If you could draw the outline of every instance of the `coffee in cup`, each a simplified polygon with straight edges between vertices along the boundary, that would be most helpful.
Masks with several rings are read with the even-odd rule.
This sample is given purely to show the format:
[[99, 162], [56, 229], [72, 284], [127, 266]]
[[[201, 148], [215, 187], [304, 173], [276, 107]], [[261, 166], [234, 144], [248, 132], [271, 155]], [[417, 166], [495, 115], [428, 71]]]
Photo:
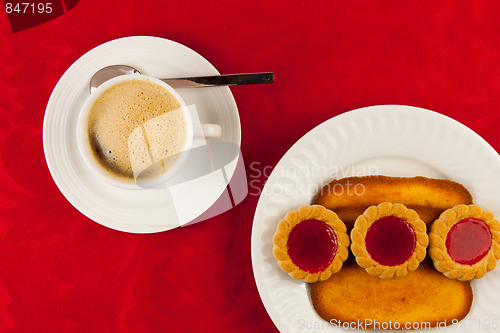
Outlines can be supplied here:
[[[193, 124], [187, 107], [177, 92], [163, 81], [143, 75], [131, 74], [117, 77], [105, 82], [94, 91], [84, 105], [78, 121], [78, 144], [83, 157], [88, 166], [105, 181], [122, 188], [138, 188], [138, 182], [150, 182], [148, 186], [140, 185], [139, 188], [152, 187], [164, 181], [178, 170], [186, 159], [193, 140]], [[216, 132], [220, 137], [220, 126], [211, 124], [200, 125]]]
[[[87, 119], [88, 133], [93, 156], [103, 168], [115, 176], [130, 181], [134, 180], [133, 164], [146, 163], [149, 158], [149, 154], [141, 153], [141, 147], [144, 140], [153, 140], [152, 136], [156, 138], [155, 147], [162, 147], [162, 151], [168, 152], [171, 158], [167, 161], [161, 159], [163, 166], [159, 168], [153, 168], [149, 175], [142, 175], [151, 178], [157, 176], [157, 172], [164, 172], [173, 166], [184, 149], [187, 139], [187, 121], [180, 102], [167, 90], [161, 86], [148, 80], [127, 80], [110, 87], [100, 95], [91, 108]], [[148, 129], [151, 134], [145, 136], [141, 134]], [[140, 135], [132, 135], [134, 131]], [[161, 123], [157, 117], [162, 117]]]

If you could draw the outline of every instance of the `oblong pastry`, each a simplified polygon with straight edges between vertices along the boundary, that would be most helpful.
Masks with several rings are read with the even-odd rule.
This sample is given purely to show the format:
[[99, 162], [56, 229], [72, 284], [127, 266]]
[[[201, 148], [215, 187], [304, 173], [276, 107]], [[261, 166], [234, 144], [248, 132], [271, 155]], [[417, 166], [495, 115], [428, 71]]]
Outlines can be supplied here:
[[385, 202], [397, 202], [405, 205], [409, 208], [415, 210], [426, 224], [428, 228], [438, 217], [445, 210], [459, 204], [472, 204], [473, 200], [469, 191], [462, 185], [456, 182], [444, 179], [438, 179], [423, 177], [393, 177], [378, 175], [380, 176], [349, 177], [333, 180], [324, 186], [318, 194], [314, 203], [321, 205], [336, 212], [341, 220], [346, 224], [347, 230], [351, 230], [357, 217], [362, 214], [370, 206]]
[[437, 220], [432, 224], [429, 236], [430, 240], [429, 253], [436, 269], [449, 278], [464, 281], [482, 277], [488, 272], [494, 269], [500, 256], [500, 223], [496, 220], [491, 212], [487, 211], [476, 205], [458, 205], [443, 212]]
[[414, 210], [409, 209], [403, 204], [385, 202], [375, 206], [368, 207], [363, 214], [358, 217], [351, 232], [351, 250], [355, 257], [358, 264], [362, 267], [371, 275], [377, 276], [383, 279], [402, 277], [417, 269], [420, 262], [426, 257], [426, 248], [429, 242], [425, 224]]
[[294, 278], [311, 283], [328, 279], [333, 274], [340, 270], [343, 262], [347, 259], [350, 240], [347, 234], [345, 225], [334, 212], [319, 205], [304, 205], [287, 213], [278, 223], [273, 238], [273, 255], [277, 261], [280, 268]]
[[431, 262], [424, 261], [416, 271], [400, 279], [382, 279], [368, 274], [350, 258], [344, 264], [342, 270], [327, 280], [309, 285], [310, 293], [313, 306], [318, 315], [329, 323], [329, 328], [345, 328], [347, 322], [349, 328], [368, 329], [423, 329], [423, 332], [431, 327], [443, 328], [450, 325], [455, 325], [469, 313], [473, 300], [473, 294], [470, 282], [466, 282], [449, 279], [434, 269]]

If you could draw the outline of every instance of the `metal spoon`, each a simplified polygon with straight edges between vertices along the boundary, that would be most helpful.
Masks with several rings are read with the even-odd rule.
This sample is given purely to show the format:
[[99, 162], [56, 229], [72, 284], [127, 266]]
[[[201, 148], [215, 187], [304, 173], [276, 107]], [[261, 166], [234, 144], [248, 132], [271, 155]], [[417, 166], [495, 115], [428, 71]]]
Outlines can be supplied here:
[[[274, 76], [273, 72], [267, 72], [263, 73], [236, 74], [224, 75], [207, 76], [160, 79], [174, 88], [188, 88], [201, 87], [220, 86], [243, 85], [251, 84], [272, 83], [274, 82]], [[138, 70], [130, 66], [124, 65], [110, 65], [112, 66], [105, 67], [96, 72], [90, 80], [89, 89], [91, 94], [99, 85], [112, 78], [120, 75], [129, 74], [141, 74]]]

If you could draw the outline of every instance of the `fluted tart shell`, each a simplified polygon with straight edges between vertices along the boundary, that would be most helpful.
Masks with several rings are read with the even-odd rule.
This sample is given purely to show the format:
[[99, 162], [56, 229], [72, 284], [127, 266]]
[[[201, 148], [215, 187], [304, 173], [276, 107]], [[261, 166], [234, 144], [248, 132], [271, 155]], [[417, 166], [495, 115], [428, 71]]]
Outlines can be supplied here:
[[[351, 232], [351, 250], [354, 255], [358, 265], [365, 269], [367, 273], [373, 276], [377, 276], [383, 279], [397, 278], [405, 276], [409, 273], [415, 271], [426, 255], [426, 249], [429, 243], [426, 225], [415, 211], [406, 207], [405, 205], [397, 203], [384, 202], [379, 204], [368, 207], [356, 220], [353, 228]], [[367, 249], [366, 239], [369, 228], [377, 221], [382, 218], [392, 216], [402, 219], [408, 224], [405, 226], [411, 228], [415, 237], [413, 242], [414, 246], [412, 252], [408, 253], [409, 257], [404, 262], [394, 265], [382, 264], [374, 259]]]
[[[430, 241], [429, 250], [429, 254], [436, 269], [449, 278], [464, 281], [468, 281], [483, 277], [487, 272], [491, 271], [496, 267], [498, 258], [500, 260], [500, 225], [499, 221], [495, 219], [492, 213], [476, 205], [462, 205], [464, 204], [445, 210], [431, 226], [429, 237]], [[454, 226], [461, 221], [470, 218], [480, 220], [488, 227], [491, 238], [491, 243], [489, 248], [482, 258], [478, 261], [472, 264], [468, 264], [460, 263], [453, 259], [446, 244], [448, 235]]]
[[[348, 258], [350, 240], [345, 225], [334, 212], [320, 205], [306, 205], [290, 210], [278, 223], [273, 238], [273, 255], [281, 269], [294, 279], [302, 280], [309, 283], [326, 280], [341, 269], [343, 262]], [[324, 269], [314, 272], [308, 271], [301, 268], [293, 262], [289, 254], [288, 242], [291, 231], [298, 225], [304, 221], [317, 220], [325, 222], [333, 231], [336, 237], [337, 248], [333, 258], [329, 264]]]

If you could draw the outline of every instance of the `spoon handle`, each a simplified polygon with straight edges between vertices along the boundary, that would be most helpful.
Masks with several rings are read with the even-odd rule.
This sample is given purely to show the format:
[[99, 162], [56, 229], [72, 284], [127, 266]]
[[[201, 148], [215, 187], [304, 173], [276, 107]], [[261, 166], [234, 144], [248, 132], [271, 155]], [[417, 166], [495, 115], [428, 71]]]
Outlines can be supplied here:
[[264, 73], [236, 74], [194, 77], [177, 78], [161, 79], [174, 88], [191, 88], [200, 87], [221, 86], [244, 85], [255, 84], [270, 83], [274, 82], [274, 72], [264, 72]]

